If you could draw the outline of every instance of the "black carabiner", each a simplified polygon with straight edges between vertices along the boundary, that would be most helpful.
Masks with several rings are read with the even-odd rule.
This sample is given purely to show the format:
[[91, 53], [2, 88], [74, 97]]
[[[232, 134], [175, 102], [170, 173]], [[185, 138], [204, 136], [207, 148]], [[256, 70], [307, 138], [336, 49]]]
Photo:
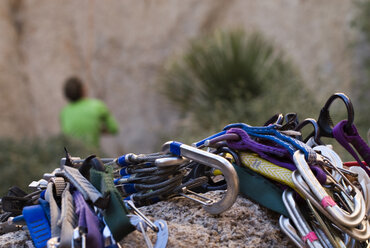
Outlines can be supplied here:
[[265, 122], [263, 126], [267, 126], [271, 124], [277, 124], [282, 125], [283, 121], [284, 121], [284, 117], [283, 114], [279, 113], [277, 114], [276, 114], [270, 118], [270, 119]]
[[323, 143], [320, 139], [320, 129], [317, 122], [313, 119], [312, 118], [308, 118], [306, 119], [300, 123], [298, 125], [294, 130], [296, 131], [300, 131], [302, 128], [308, 124], [312, 124], [314, 131], [305, 139], [304, 140], [305, 144], [307, 142], [309, 138], [313, 136], [314, 137], [314, 141], [319, 145], [323, 145]]
[[345, 127], [344, 126], [345, 130], [349, 130], [354, 121], [354, 112], [352, 103], [348, 96], [347, 96], [343, 93], [335, 93], [329, 98], [323, 108], [321, 109], [319, 117], [317, 122], [319, 126], [320, 130], [320, 135], [326, 137], [332, 138], [333, 136], [333, 126], [334, 128], [333, 122], [330, 116], [329, 110], [330, 106], [335, 99], [340, 98], [344, 103], [347, 109], [348, 121]]

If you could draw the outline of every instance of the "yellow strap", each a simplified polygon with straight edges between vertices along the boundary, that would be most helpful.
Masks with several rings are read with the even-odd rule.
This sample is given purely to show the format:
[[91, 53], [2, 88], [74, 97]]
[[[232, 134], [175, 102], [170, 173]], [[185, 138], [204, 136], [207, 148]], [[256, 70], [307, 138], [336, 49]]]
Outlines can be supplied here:
[[274, 164], [262, 158], [260, 158], [257, 154], [244, 152], [239, 154], [243, 165], [263, 176], [272, 180], [279, 182], [288, 186], [297, 191], [295, 186], [292, 180], [292, 171]]

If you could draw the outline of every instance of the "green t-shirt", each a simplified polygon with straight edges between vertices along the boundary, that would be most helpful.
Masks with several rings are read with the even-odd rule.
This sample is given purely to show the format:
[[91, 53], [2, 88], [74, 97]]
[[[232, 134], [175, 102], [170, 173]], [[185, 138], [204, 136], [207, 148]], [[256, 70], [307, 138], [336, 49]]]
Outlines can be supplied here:
[[88, 145], [92, 145], [98, 148], [100, 140], [100, 134], [104, 131], [109, 133], [114, 134], [118, 132], [118, 125], [116, 121], [106, 106], [102, 101], [95, 99], [84, 98], [75, 102], [71, 102], [63, 108], [60, 115], [62, 132], [66, 135], [74, 137], [82, 140]]

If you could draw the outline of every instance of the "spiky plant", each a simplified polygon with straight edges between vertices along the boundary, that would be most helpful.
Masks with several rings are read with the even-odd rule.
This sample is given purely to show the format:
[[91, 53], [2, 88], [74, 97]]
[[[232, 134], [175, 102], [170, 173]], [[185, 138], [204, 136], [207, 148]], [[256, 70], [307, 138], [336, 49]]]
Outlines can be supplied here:
[[[253, 33], [247, 36], [243, 30], [234, 30], [227, 32], [218, 31], [213, 34], [190, 42], [190, 46], [182, 56], [169, 63], [165, 68], [162, 79], [164, 93], [183, 115], [191, 118], [193, 124], [202, 129], [217, 129], [230, 122], [244, 122], [257, 125], [262, 125], [264, 121], [277, 112], [294, 112], [302, 110], [303, 102], [308, 101], [308, 106], [312, 106], [310, 98], [301, 83], [299, 75], [294, 67], [281, 50], [276, 48], [273, 43], [266, 39], [259, 33]], [[308, 114], [309, 108], [304, 110]]]

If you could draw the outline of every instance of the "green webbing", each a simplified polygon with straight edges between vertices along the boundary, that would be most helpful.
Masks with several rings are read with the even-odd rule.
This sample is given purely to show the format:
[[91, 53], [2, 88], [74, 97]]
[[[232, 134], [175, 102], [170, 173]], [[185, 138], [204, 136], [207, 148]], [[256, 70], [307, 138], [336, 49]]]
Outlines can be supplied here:
[[103, 214], [105, 221], [113, 235], [114, 239], [118, 242], [124, 237], [131, 232], [135, 230], [135, 228], [130, 222], [129, 217], [127, 217], [128, 211], [123, 202], [123, 200], [120, 194], [115, 187], [113, 181], [113, 170], [111, 166], [106, 166], [105, 172], [96, 170], [92, 168], [90, 171], [90, 180], [93, 185], [104, 195], [108, 193], [110, 194], [110, 200], [107, 208], [103, 210]]
[[265, 207], [271, 210], [281, 214], [289, 218], [289, 215], [282, 200], [282, 190], [268, 180], [262, 176], [247, 168], [234, 165], [234, 167], [239, 177], [239, 181], [240, 193], [255, 201]]

